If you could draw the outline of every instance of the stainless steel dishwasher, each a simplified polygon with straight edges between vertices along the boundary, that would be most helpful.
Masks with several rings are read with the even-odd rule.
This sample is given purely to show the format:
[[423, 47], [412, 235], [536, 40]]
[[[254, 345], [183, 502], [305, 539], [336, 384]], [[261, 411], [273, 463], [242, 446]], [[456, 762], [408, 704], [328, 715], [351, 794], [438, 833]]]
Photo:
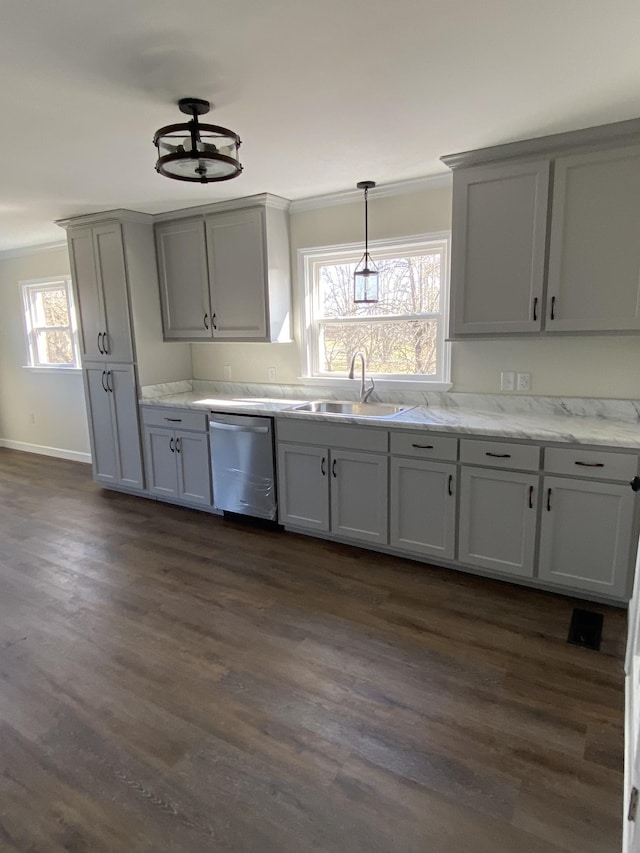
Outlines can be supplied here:
[[277, 513], [274, 458], [273, 419], [266, 417], [211, 413], [209, 419], [214, 505], [221, 510], [275, 521]]

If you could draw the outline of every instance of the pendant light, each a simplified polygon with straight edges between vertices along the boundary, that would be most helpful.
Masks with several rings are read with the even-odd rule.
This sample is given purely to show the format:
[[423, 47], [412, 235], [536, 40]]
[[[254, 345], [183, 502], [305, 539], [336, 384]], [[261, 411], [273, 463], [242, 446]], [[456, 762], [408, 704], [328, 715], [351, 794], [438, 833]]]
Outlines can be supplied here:
[[199, 123], [198, 116], [206, 114], [212, 108], [208, 101], [196, 98], [184, 98], [178, 101], [179, 110], [192, 118], [189, 122], [169, 125], [161, 128], [155, 133], [153, 141], [158, 151], [158, 159], [156, 163], [156, 171], [160, 174], [176, 180], [206, 183], [229, 180], [241, 174], [243, 168], [238, 158], [238, 150], [241, 144], [240, 137], [232, 131], [219, 126]]
[[376, 186], [375, 181], [362, 181], [357, 183], [357, 188], [364, 190], [365, 212], [365, 252], [354, 273], [354, 303], [376, 303], [378, 299], [379, 272], [368, 251], [368, 191]]

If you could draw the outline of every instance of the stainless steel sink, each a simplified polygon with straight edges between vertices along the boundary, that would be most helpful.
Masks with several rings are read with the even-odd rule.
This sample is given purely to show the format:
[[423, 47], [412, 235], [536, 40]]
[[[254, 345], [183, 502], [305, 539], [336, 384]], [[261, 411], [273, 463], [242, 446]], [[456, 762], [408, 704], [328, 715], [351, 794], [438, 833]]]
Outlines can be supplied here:
[[290, 407], [287, 411], [294, 411], [321, 414], [362, 417], [390, 418], [416, 407], [412, 406], [377, 403], [367, 403], [340, 401], [331, 401], [319, 400]]

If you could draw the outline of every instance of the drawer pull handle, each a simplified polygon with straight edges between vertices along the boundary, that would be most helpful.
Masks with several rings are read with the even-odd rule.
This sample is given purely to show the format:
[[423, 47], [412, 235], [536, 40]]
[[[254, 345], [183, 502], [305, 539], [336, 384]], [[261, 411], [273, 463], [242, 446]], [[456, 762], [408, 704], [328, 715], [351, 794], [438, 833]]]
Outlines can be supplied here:
[[106, 371], [102, 371], [102, 386], [105, 392], [109, 391], [108, 387], [105, 383]]
[[533, 303], [533, 321], [536, 322], [537, 320], [537, 313], [538, 297], [535, 297]]
[[332, 465], [332, 474], [334, 478], [337, 478], [336, 467], [337, 460], [335, 459], [334, 458]]
[[586, 467], [598, 468], [602, 468], [604, 467], [604, 463], [591, 463], [580, 461], [575, 461], [575, 465]]
[[175, 446], [176, 452], [181, 453], [181, 439], [182, 438], [178, 437], [175, 440]]
[[448, 493], [450, 497], [453, 493], [452, 488], [453, 475], [451, 473], [448, 478]]
[[630, 483], [631, 488], [635, 492], [640, 491], [640, 477], [637, 476], [636, 475]]
[[413, 443], [412, 446], [413, 448], [422, 449], [432, 449], [435, 447], [432, 445], [425, 445]]
[[176, 418], [164, 417], [164, 419], [165, 421], [181, 423], [182, 421], [182, 419], [180, 418]]
[[169, 443], [171, 452], [173, 453], [175, 452], [174, 443], [174, 437], [170, 438], [170, 442]]
[[528, 505], [530, 509], [533, 509], [533, 497], [534, 487], [530, 485], [529, 490], [529, 494]]
[[203, 320], [204, 322], [204, 326], [206, 330], [209, 330], [209, 326], [207, 321], [208, 319], [208, 313], [205, 313], [204, 316]]
[[551, 304], [551, 309], [550, 318], [551, 320], [555, 320], [555, 307], [556, 297], [552, 295]]
[[552, 490], [551, 488], [548, 488], [547, 497], [547, 502], [546, 507], [547, 511], [551, 511], [551, 502], [550, 502]]
[[322, 476], [326, 476], [326, 458], [323, 456], [321, 460], [321, 470]]
[[486, 452], [486, 456], [490, 457], [499, 458], [511, 458], [511, 454], [507, 453], [506, 454], [502, 454], [490, 452]]

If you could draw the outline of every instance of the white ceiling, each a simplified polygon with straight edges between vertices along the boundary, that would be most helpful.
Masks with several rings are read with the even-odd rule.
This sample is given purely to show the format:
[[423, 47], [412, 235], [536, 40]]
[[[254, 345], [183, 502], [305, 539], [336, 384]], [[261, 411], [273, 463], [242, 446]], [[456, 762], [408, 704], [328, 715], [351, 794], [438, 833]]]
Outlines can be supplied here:
[[[0, 113], [4, 129], [0, 143], [0, 250], [58, 240], [63, 236], [53, 219], [118, 207], [155, 212], [267, 191], [293, 199], [352, 188], [362, 178], [384, 183], [441, 172], [439, 155], [640, 116], [639, 0], [402, 0], [28, 0], [3, 2], [0, 35]], [[174, 101], [183, 96], [207, 98], [218, 106], [207, 118], [241, 134], [244, 175], [225, 184], [191, 185], [157, 176], [152, 136], [157, 127], [182, 120]]]

